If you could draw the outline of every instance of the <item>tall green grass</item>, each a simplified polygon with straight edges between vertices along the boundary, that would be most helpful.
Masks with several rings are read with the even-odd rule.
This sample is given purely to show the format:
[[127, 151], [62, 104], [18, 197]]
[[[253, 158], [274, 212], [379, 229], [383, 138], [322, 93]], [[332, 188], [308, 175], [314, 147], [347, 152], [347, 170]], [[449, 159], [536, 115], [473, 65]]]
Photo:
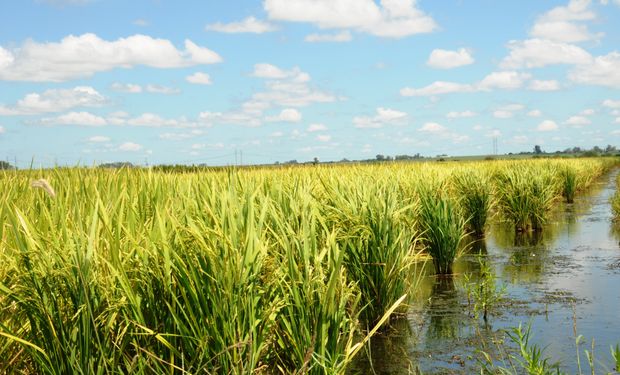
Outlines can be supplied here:
[[493, 205], [492, 190], [493, 186], [489, 177], [485, 173], [475, 170], [468, 170], [455, 174], [453, 181], [456, 196], [459, 197], [459, 204], [467, 223], [467, 228], [475, 235], [480, 237], [484, 235], [488, 217]]
[[452, 266], [454, 261], [457, 257], [461, 242], [465, 237], [465, 221], [460, 213], [456, 202], [442, 194], [423, 187], [419, 192], [420, 200], [420, 226], [422, 234], [422, 242], [432, 258], [436, 273], [441, 274], [452, 274]]

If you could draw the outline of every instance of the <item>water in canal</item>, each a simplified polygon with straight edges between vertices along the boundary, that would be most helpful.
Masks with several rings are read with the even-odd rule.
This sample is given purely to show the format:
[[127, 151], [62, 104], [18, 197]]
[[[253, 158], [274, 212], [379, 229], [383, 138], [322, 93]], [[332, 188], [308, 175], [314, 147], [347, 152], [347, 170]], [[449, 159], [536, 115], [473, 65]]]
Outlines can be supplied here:
[[[387, 332], [374, 338], [366, 353], [359, 356], [350, 373], [407, 374], [419, 369], [426, 374], [462, 374], [479, 373], [480, 348], [494, 357], [505, 357], [515, 350], [514, 344], [505, 339], [504, 330], [514, 327], [531, 325], [531, 342], [545, 348], [545, 355], [561, 363], [562, 370], [568, 373], [578, 373], [576, 357], [575, 331], [584, 338], [579, 348], [583, 373], [591, 373], [583, 350], [592, 351], [593, 341], [596, 373], [606, 373], [613, 369], [610, 346], [620, 343], [620, 237], [612, 225], [609, 199], [614, 193], [617, 170], [599, 180], [586, 192], [577, 198], [574, 204], [561, 204], [554, 213], [551, 221], [540, 234], [515, 234], [513, 227], [497, 222], [491, 224], [486, 238], [474, 243], [468, 254], [461, 257], [456, 264], [454, 278], [439, 278], [429, 274], [421, 278], [419, 292], [405, 319], [396, 320]], [[484, 260], [495, 273], [497, 287], [506, 286], [504, 299], [490, 314], [486, 323], [481, 317], [474, 318], [472, 304], [468, 304], [466, 274], [473, 280], [480, 276], [479, 252], [484, 254]]]

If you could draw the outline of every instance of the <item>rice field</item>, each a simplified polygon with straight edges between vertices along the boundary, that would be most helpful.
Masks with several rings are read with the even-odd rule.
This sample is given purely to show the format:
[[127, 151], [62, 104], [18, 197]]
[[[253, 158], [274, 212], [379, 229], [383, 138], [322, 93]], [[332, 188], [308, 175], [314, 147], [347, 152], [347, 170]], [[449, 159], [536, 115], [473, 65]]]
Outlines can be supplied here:
[[[419, 287], [423, 268], [430, 267], [436, 274], [452, 274], [454, 261], [468, 246], [469, 237], [484, 237], [490, 220], [506, 221], [518, 233], [544, 233], [551, 209], [561, 201], [570, 203], [598, 177], [618, 164], [612, 157], [507, 161], [416, 163], [211, 170], [183, 173], [136, 169], [113, 170], [80, 168], [0, 172], [0, 373], [91, 374], [123, 373], [298, 374], [344, 374], [371, 338], [387, 329], [395, 318], [406, 314]], [[614, 200], [615, 213], [620, 212], [620, 197]]]

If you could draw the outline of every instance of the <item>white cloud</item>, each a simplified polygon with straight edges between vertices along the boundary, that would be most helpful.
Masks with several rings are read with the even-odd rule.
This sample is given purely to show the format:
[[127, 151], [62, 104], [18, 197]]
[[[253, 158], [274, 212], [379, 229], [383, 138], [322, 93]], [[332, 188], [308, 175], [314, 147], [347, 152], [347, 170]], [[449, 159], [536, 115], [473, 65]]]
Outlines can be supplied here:
[[128, 93], [141, 93], [143, 90], [141, 86], [136, 84], [114, 82], [111, 86], [112, 89], [116, 91]]
[[558, 125], [553, 121], [549, 120], [544, 120], [537, 126], [537, 130], [542, 132], [553, 131], [557, 130], [558, 129]]
[[265, 111], [277, 107], [289, 109], [287, 113], [291, 114], [290, 109], [307, 106], [317, 103], [327, 103], [347, 99], [338, 97], [315, 88], [310, 85], [311, 78], [309, 74], [296, 67], [286, 70], [271, 64], [261, 63], [254, 66], [253, 76], [265, 80], [265, 90], [257, 92], [242, 103], [240, 107], [226, 112], [214, 112], [206, 111], [200, 114], [201, 122], [209, 124], [222, 123], [243, 125], [253, 127], [261, 126]]
[[590, 0], [571, 0], [567, 6], [560, 6], [556, 7], [539, 17], [530, 31], [530, 35], [537, 38], [546, 39], [560, 42], [571, 43], [582, 42], [594, 39], [600, 38], [603, 34], [591, 34], [588, 29], [587, 25], [578, 22], [590, 21], [595, 19], [596, 15], [590, 10]]
[[349, 30], [345, 30], [340, 32], [331, 34], [324, 34], [326, 33], [319, 34], [315, 33], [307, 35], [304, 39], [307, 42], [348, 42], [352, 40], [352, 36]]
[[380, 107], [376, 109], [376, 115], [371, 117], [367, 116], [362, 116], [354, 117], [353, 122], [356, 128], [380, 128], [387, 124], [397, 124], [401, 123], [406, 120], [408, 116], [407, 113], [387, 108]]
[[455, 51], [436, 49], [432, 51], [427, 61], [427, 65], [433, 68], [442, 69], [450, 69], [472, 64], [474, 60], [469, 49], [461, 48], [459, 50]]
[[143, 149], [143, 146], [139, 144], [131, 142], [124, 142], [126, 143], [122, 143], [118, 148], [120, 151], [135, 152], [139, 151]]
[[324, 131], [328, 129], [324, 124], [310, 124], [308, 128], [307, 129], [308, 132], [311, 132]]
[[89, 138], [88, 137], [88, 142], [95, 143], [102, 143], [109, 142], [111, 139], [109, 137], [105, 136], [93, 136]]
[[180, 94], [181, 90], [177, 88], [168, 87], [160, 85], [152, 84], [150, 84], [146, 86], [145, 90], [150, 93], [162, 94], [167, 95]]
[[594, 114], [597, 112], [593, 109], [585, 109], [580, 112], [580, 115], [587, 116], [589, 116]]
[[560, 85], [558, 81], [554, 80], [531, 80], [528, 87], [529, 90], [538, 91], [555, 91], [560, 89]]
[[158, 85], [154, 84], [150, 84], [143, 88], [141, 85], [129, 83], [120, 83], [116, 82], [111, 85], [111, 88], [116, 91], [128, 93], [141, 93], [144, 91], [151, 93], [163, 94], [168, 95], [181, 93], [179, 89]]
[[193, 74], [186, 77], [186, 81], [195, 84], [208, 85], [212, 84], [212, 82], [210, 76], [206, 73], [201, 72], [197, 72]]
[[270, 137], [279, 138], [277, 137], [281, 137], [285, 134], [284, 133], [280, 131], [276, 131], [276, 132], [271, 133]]
[[494, 89], [516, 89], [522, 87], [525, 82], [531, 78], [530, 74], [513, 71], [500, 71], [493, 72], [484, 77], [481, 81], [473, 84], [466, 84], [453, 82], [437, 81], [427, 86], [418, 89], [409, 87], [406, 87], [400, 90], [400, 96], [433, 96], [452, 93], [466, 93], [484, 91], [490, 91]]
[[206, 26], [206, 30], [219, 32], [226, 33], [251, 33], [260, 34], [277, 30], [275, 26], [265, 21], [259, 20], [252, 16], [246, 18], [241, 21], [228, 23], [229, 24], [220, 23], [220, 22], [212, 24]]
[[398, 38], [421, 33], [428, 33], [434, 31], [437, 27], [435, 21], [417, 8], [414, 0], [381, 0], [379, 5], [373, 0], [265, 0], [263, 4], [269, 18], [274, 20], [311, 23], [322, 29], [352, 29], [382, 37]]
[[50, 118], [43, 118], [37, 121], [33, 122], [33, 124], [46, 125], [66, 125], [89, 126], [97, 127], [98, 126], [103, 126], [107, 125], [107, 121], [103, 118], [95, 115], [88, 112], [70, 112], [56, 117]]
[[604, 86], [616, 88], [620, 88], [620, 53], [614, 51], [606, 55], [597, 57], [590, 63], [586, 65], [582, 65], [578, 66], [569, 73], [569, 78], [574, 81], [579, 83]]
[[446, 117], [450, 119], [464, 118], [468, 118], [477, 116], [478, 114], [477, 113], [470, 110], [460, 112], [452, 111], [446, 114]]
[[446, 131], [447, 129], [443, 126], [440, 124], [433, 122], [428, 122], [423, 125], [418, 131], [430, 133], [442, 133]]
[[493, 72], [488, 75], [482, 79], [478, 85], [480, 90], [503, 89], [515, 89], [519, 88], [523, 86], [524, 82], [531, 78], [531, 75], [525, 73], [521, 73], [513, 71], [501, 71], [497, 72]]
[[316, 139], [321, 142], [328, 142], [332, 139], [331, 135], [330, 135], [321, 134], [316, 136]]
[[510, 53], [500, 64], [501, 67], [509, 69], [528, 68], [539, 68], [547, 65], [562, 64], [590, 64], [592, 60], [592, 56], [585, 50], [577, 46], [569, 44], [556, 42], [544, 39], [530, 39], [522, 41], [513, 41], [509, 42], [508, 46]]
[[175, 119], [166, 119], [156, 114], [152, 113], [144, 113], [139, 116], [134, 118], [128, 119], [125, 121], [125, 125], [143, 127], [176, 127], [191, 126], [192, 124], [188, 122], [185, 118]]
[[496, 118], [505, 119], [514, 117], [515, 113], [521, 111], [525, 109], [525, 106], [521, 104], [515, 103], [511, 104], [509, 104], [498, 108], [498, 109], [493, 112], [493, 116]]
[[0, 126], [0, 134], [3, 134], [5, 132], [5, 128], [2, 126]]
[[159, 138], [165, 140], [175, 141], [179, 141], [193, 138], [200, 135], [204, 134], [204, 131], [199, 129], [195, 129], [189, 132], [173, 133], [163, 133], [159, 135]]
[[477, 90], [470, 85], [452, 82], [440, 81], [436, 81], [429, 85], [422, 88], [415, 89], [417, 88], [406, 87], [400, 90], [400, 96], [432, 96], [451, 93], [473, 92]]
[[96, 73], [107, 71], [117, 68], [130, 68], [141, 65], [157, 68], [174, 68], [221, 62], [221, 56], [207, 48], [198, 46], [189, 39], [185, 40], [185, 50], [178, 50], [168, 39], [156, 39], [146, 35], [138, 34], [113, 41], [104, 40], [91, 32], [78, 36], [70, 35], [57, 42], [41, 43], [31, 40], [26, 41], [22, 46], [11, 51], [0, 47], [0, 80], [48, 82], [60, 82], [75, 79], [89, 77]]
[[268, 116], [265, 120], [269, 122], [299, 122], [302, 118], [302, 114], [298, 110], [291, 108], [286, 108], [281, 111], [278, 115], [274, 116]]
[[532, 117], [538, 117], [542, 116], [542, 112], [541, 111], [536, 109], [537, 110], [532, 110], [528, 112], [527, 111], [527, 116]]
[[606, 107], [616, 109], [620, 109], [620, 100], [614, 100], [608, 99], [603, 101], [602, 105]]
[[79, 107], [99, 107], [107, 103], [107, 99], [93, 88], [88, 86], [78, 86], [72, 89], [53, 89], [47, 90], [42, 93], [32, 93], [28, 94], [14, 105], [9, 107], [0, 105], [0, 115], [34, 115], [44, 113], [60, 112]]
[[588, 125], [591, 124], [591, 120], [584, 116], [572, 116], [567, 120], [566, 119], [565, 124], [569, 125], [578, 126]]

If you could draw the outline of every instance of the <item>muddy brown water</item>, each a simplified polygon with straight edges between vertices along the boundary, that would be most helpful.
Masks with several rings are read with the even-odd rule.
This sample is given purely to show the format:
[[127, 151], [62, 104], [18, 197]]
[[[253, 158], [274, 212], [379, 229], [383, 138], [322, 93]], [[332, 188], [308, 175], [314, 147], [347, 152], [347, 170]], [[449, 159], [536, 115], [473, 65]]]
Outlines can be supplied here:
[[[405, 318], [394, 321], [387, 332], [374, 337], [364, 354], [360, 355], [351, 367], [350, 374], [407, 374], [420, 370], [425, 374], [463, 374], [480, 373], [480, 350], [487, 352], [502, 366], [511, 367], [506, 356], [517, 353], [515, 345], [505, 337], [504, 331], [522, 325], [531, 325], [531, 342], [545, 349], [545, 355], [560, 363], [562, 371], [573, 374], [578, 373], [574, 328], [583, 338], [579, 351], [583, 374], [591, 372], [584, 350], [591, 350], [594, 339], [595, 373], [606, 373], [613, 370], [610, 346], [620, 343], [620, 235], [611, 221], [610, 199], [615, 191], [616, 170], [596, 181], [589, 190], [578, 197], [574, 204], [560, 204], [554, 212], [551, 220], [540, 234], [516, 234], [511, 226], [500, 222], [492, 223], [485, 238], [472, 244], [471, 249], [455, 263], [455, 275], [451, 278], [438, 278], [428, 272], [420, 278], [419, 293]], [[465, 274], [474, 280], [480, 277], [481, 269], [477, 254], [481, 252], [495, 274], [497, 287], [506, 286], [504, 300], [489, 312], [488, 322], [473, 316], [473, 309], [467, 298]]]

